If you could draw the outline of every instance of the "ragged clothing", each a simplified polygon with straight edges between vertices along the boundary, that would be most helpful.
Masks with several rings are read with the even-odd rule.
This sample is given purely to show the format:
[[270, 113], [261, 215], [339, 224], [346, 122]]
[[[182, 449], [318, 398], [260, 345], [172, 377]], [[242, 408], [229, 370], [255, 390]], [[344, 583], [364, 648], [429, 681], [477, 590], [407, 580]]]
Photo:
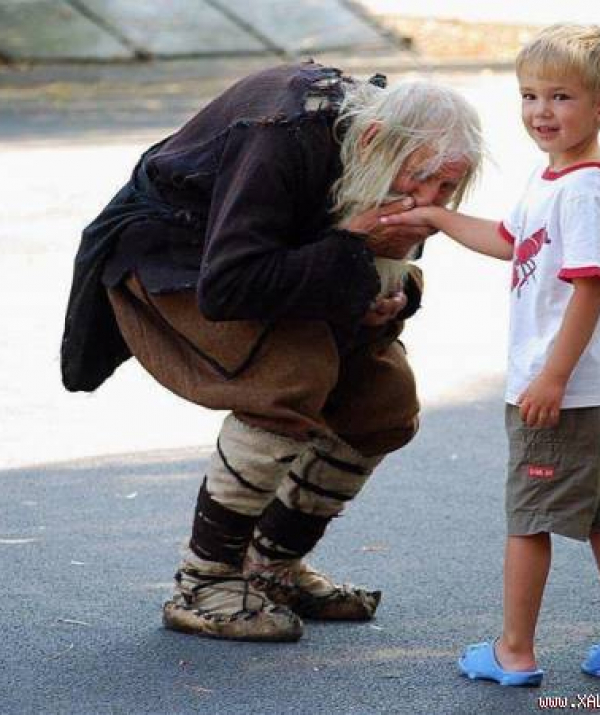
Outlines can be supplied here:
[[376, 455], [394, 451], [411, 440], [417, 430], [419, 407], [414, 377], [402, 345], [395, 340], [395, 325], [370, 330], [371, 338], [340, 357], [331, 331], [324, 321], [279, 321], [267, 332], [260, 321], [207, 321], [198, 310], [191, 291], [151, 296], [133, 275], [121, 286], [110, 290], [110, 299], [121, 333], [132, 353], [149, 374], [173, 393], [189, 401], [211, 409], [231, 411], [248, 424], [301, 441], [309, 441], [316, 435], [337, 435], [364, 455]]
[[[105, 292], [134, 272], [147, 292], [154, 295], [194, 290], [200, 312], [211, 321], [261, 321], [268, 331], [279, 319], [326, 321], [341, 353], [355, 343], [360, 333], [360, 321], [381, 288], [371, 252], [360, 235], [335, 228], [330, 199], [331, 187], [342, 171], [335, 125], [346, 85], [355, 81], [342, 76], [340, 70], [311, 63], [269, 68], [239, 81], [194, 116], [182, 129], [149, 149], [141, 158], [128, 183], [84, 232], [77, 257], [62, 346], [63, 383], [70, 390], [94, 390], [131, 354], [120, 333]], [[421, 303], [417, 273], [408, 275], [405, 288], [410, 301], [400, 317], [409, 317]]]

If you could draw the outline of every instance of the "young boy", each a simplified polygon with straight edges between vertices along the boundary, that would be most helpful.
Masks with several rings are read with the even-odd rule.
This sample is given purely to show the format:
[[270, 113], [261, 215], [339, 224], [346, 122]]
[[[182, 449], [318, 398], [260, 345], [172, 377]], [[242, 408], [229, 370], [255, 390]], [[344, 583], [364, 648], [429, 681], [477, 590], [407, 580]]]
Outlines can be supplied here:
[[[597, 135], [600, 125], [600, 26], [555, 25], [544, 30], [518, 53], [516, 66], [522, 100], [522, 120], [529, 135], [549, 158], [549, 166], [534, 172], [524, 196], [503, 224], [458, 214], [437, 206], [418, 208], [404, 215], [381, 218], [383, 224], [430, 225], [474, 251], [513, 262], [506, 418], [509, 447], [509, 460], [506, 499], [508, 533], [505, 556], [503, 633], [495, 642], [470, 645], [458, 662], [462, 673], [470, 678], [492, 679], [503, 685], [539, 685], [543, 675], [536, 662], [534, 651], [535, 630], [551, 559], [551, 533], [589, 541], [600, 569], [600, 280], [600, 148]], [[600, 677], [600, 646], [593, 647], [582, 665], [583, 672]]]

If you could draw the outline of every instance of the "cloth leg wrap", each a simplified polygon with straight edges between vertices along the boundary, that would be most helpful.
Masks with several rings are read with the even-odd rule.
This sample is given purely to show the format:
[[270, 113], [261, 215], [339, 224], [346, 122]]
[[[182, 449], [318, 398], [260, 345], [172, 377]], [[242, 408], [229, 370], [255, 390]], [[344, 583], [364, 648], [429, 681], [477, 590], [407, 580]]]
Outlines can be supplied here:
[[272, 499], [288, 468], [304, 445], [297, 441], [249, 426], [230, 414], [225, 420], [218, 439], [217, 448], [211, 459], [206, 477], [199, 493], [190, 544], [191, 551], [202, 560], [238, 566], [242, 563], [256, 520]]
[[239, 513], [254, 516], [261, 514], [268, 502], [272, 499], [284, 476], [290, 463], [294, 460], [303, 447], [303, 443], [249, 425], [239, 420], [233, 415], [229, 415], [224, 422], [217, 443], [217, 448], [211, 459], [207, 476], [207, 488], [212, 497], [220, 504]]
[[357, 495], [378, 463], [382, 460], [383, 456], [365, 457], [336, 436], [317, 439], [306, 448], [291, 465], [277, 492], [276, 497], [266, 509], [257, 526], [252, 545], [263, 555], [273, 559], [291, 559], [303, 557], [318, 543], [331, 519], [341, 513], [346, 503]]

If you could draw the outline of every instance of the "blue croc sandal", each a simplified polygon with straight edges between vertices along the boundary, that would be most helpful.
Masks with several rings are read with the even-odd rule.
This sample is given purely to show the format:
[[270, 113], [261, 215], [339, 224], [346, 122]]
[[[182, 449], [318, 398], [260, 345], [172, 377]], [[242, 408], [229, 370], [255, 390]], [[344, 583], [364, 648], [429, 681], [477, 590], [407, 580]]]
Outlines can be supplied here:
[[485, 642], [468, 646], [458, 662], [462, 674], [470, 679], [482, 679], [494, 681], [504, 686], [540, 686], [543, 676], [543, 671], [539, 669], [530, 671], [506, 671], [501, 667], [496, 658], [494, 650], [494, 644]]
[[591, 647], [589, 651], [586, 659], [581, 665], [582, 671], [591, 676], [600, 677], [600, 644]]

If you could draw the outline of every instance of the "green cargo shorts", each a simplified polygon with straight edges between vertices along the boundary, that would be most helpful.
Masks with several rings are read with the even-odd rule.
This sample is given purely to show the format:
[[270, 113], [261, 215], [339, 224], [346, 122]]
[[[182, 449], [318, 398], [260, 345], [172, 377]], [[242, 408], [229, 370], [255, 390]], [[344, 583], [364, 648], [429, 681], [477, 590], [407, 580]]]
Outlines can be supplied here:
[[583, 541], [587, 540], [591, 532], [600, 531], [600, 407], [591, 407], [561, 410], [559, 424], [553, 428], [530, 428], [521, 421], [518, 406], [506, 405], [505, 419], [509, 445], [509, 456], [505, 503], [508, 535], [530, 535], [542, 532], [555, 533]]

